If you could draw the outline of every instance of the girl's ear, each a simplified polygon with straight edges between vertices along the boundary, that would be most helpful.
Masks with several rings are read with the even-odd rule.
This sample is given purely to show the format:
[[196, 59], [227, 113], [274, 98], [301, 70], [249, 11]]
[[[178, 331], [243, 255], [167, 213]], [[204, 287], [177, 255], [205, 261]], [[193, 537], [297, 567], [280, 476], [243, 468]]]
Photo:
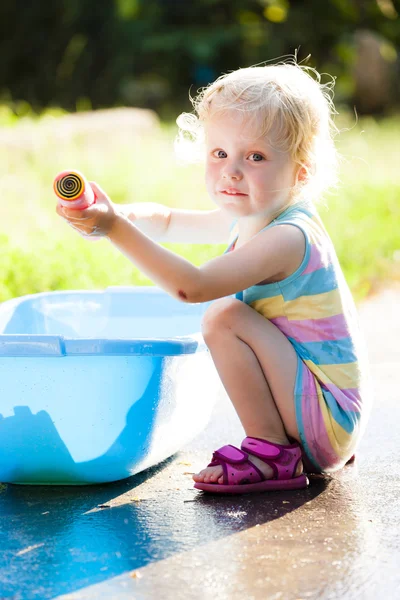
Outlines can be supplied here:
[[297, 182], [304, 182], [307, 180], [308, 176], [308, 171], [306, 167], [305, 166], [301, 166], [298, 171], [297, 174]]

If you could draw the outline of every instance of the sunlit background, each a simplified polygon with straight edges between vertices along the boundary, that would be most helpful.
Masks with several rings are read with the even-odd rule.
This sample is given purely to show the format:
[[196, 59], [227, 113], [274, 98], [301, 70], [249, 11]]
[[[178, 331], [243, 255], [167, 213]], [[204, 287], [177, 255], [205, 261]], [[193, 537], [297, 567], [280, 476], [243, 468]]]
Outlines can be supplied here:
[[[75, 168], [99, 183], [116, 202], [152, 201], [188, 208], [212, 208], [204, 187], [202, 166], [181, 166], [174, 156], [175, 119], [181, 111], [191, 110], [189, 96], [224, 72], [297, 53], [298, 60], [336, 77], [335, 100], [339, 115], [336, 121], [341, 133], [336, 140], [341, 157], [341, 185], [322, 200], [319, 209], [335, 244], [348, 281], [358, 300], [400, 277], [400, 5], [393, 0], [101, 0], [66, 0], [48, 1], [1, 0], [0, 11], [0, 300], [46, 290], [103, 288], [112, 285], [147, 284], [151, 283], [106, 241], [91, 243], [80, 238], [55, 215], [55, 197], [51, 189], [54, 176], [63, 169]], [[172, 245], [173, 249], [198, 265], [222, 251], [224, 247]]]

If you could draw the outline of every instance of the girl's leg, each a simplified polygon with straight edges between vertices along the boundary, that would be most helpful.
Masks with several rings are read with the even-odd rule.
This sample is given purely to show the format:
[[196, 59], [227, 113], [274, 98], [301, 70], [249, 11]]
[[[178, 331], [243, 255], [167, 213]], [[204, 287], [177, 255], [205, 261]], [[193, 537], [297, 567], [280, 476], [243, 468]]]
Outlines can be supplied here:
[[[289, 444], [288, 436], [300, 441], [296, 420], [294, 400], [294, 388], [297, 369], [297, 356], [291, 344], [276, 326], [243, 302], [230, 298], [225, 298], [212, 303], [203, 320], [203, 334], [222, 382], [235, 408], [247, 436], [261, 438], [280, 444]], [[192, 477], [195, 481], [208, 483], [223, 482], [221, 466], [207, 468]], [[265, 477], [272, 477], [273, 473], [270, 467], [255, 457], [251, 457], [251, 461], [264, 473]], [[302, 466], [300, 462], [297, 473], [302, 473]]]

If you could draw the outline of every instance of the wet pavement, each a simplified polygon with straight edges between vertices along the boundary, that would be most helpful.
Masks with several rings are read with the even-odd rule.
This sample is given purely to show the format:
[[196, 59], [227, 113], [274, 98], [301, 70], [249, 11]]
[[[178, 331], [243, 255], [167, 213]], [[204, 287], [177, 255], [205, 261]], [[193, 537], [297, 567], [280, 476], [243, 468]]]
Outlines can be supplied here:
[[27, 600], [44, 600], [61, 597], [65, 600], [130, 599], [241, 600], [362, 599], [400, 599], [400, 463], [397, 450], [400, 408], [397, 378], [400, 365], [400, 316], [396, 309], [400, 303], [400, 291], [391, 290], [363, 304], [360, 309], [370, 354], [376, 399], [368, 429], [358, 451], [356, 462], [333, 476], [313, 476], [308, 490], [229, 497], [215, 497], [193, 490], [190, 473], [201, 468], [208, 462], [213, 449], [226, 443], [240, 443], [243, 436], [239, 421], [222, 393], [213, 419], [206, 431], [178, 454], [156, 468], [119, 483], [88, 487], [44, 487], [0, 486], [0, 599]]

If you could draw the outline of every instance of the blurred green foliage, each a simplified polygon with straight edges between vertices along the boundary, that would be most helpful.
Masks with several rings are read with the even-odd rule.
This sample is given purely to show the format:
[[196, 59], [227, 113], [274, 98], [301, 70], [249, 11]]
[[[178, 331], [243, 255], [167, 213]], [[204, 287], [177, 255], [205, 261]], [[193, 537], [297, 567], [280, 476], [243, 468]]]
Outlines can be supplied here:
[[[75, 165], [91, 180], [97, 181], [117, 203], [154, 202], [189, 209], [212, 209], [213, 205], [207, 194], [202, 165], [181, 166], [174, 160], [173, 141], [177, 127], [165, 126], [139, 142], [134, 138], [126, 139], [113, 120], [114, 133], [107, 144], [99, 144], [89, 136], [72, 135], [59, 144], [57, 138], [49, 135], [45, 118], [37, 120], [28, 127], [26, 116], [22, 125], [11, 130], [16, 139], [21, 136], [22, 144], [0, 144], [0, 302], [10, 298], [48, 290], [77, 289], [99, 289], [114, 285], [152, 285], [150, 281], [129, 261], [106, 240], [91, 242], [82, 238], [55, 214], [56, 199], [52, 189], [53, 176], [68, 165]], [[351, 114], [341, 115], [338, 125], [342, 131], [337, 141], [341, 157], [341, 184], [319, 207], [319, 212], [329, 231], [348, 282], [357, 300], [392, 280], [400, 281], [400, 181], [400, 148], [399, 141], [400, 121], [398, 117], [378, 121], [370, 116], [356, 120]], [[196, 265], [200, 265], [223, 252], [224, 246], [214, 245], [168, 244], [170, 248]], [[113, 110], [108, 117], [113, 119]]]
[[10, 103], [21, 111], [25, 106], [17, 101], [25, 101], [37, 111], [50, 106], [58, 106], [71, 111], [120, 105], [143, 106], [154, 109], [165, 118], [189, 108], [188, 89], [202, 87], [224, 72], [297, 52], [300, 60], [312, 54], [312, 66], [338, 77], [337, 96], [339, 101], [351, 101], [353, 93], [351, 71], [354, 60], [354, 32], [361, 29], [376, 32], [383, 36], [382, 55], [388, 62], [396, 60], [400, 41], [400, 22], [395, 0], [96, 0], [35, 0], [1, 0], [0, 8], [0, 103]]

